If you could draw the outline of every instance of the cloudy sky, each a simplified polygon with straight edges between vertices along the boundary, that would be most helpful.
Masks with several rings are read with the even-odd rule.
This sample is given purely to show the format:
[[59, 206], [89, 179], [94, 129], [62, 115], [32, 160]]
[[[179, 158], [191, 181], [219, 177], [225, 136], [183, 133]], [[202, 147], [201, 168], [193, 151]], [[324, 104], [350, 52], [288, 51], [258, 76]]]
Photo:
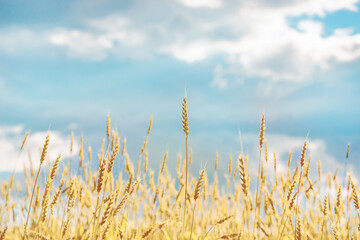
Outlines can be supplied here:
[[0, 1], [0, 171], [12, 171], [15, 166], [14, 159], [20, 158], [20, 165], [28, 160], [25, 152], [18, 158], [22, 138], [26, 131], [32, 131], [28, 147], [35, 156], [44, 140], [46, 132], [50, 128], [50, 160], [55, 158], [59, 152], [68, 157], [70, 132], [74, 131], [77, 141], [83, 134], [85, 147], [91, 145], [96, 152], [105, 134], [106, 114], [110, 113], [113, 128], [128, 140], [128, 150], [135, 160], [143, 141], [150, 115], [154, 114], [154, 125], [149, 142], [150, 165], [154, 168], [159, 166], [162, 153], [169, 151], [169, 164], [175, 165], [177, 153], [183, 153], [184, 142], [181, 124], [181, 102], [186, 88], [190, 122], [190, 143], [194, 156], [194, 172], [207, 162], [212, 162], [217, 151], [220, 157], [220, 169], [226, 169], [228, 156], [236, 157], [240, 150], [239, 129], [246, 154], [253, 158], [249, 166], [255, 166], [258, 143], [259, 122], [262, 112], [266, 115], [266, 135], [270, 152], [277, 151], [281, 162], [285, 164], [289, 148], [294, 149], [294, 158], [298, 159], [301, 146], [309, 131], [310, 151], [313, 161], [322, 160], [325, 170], [334, 171], [337, 165], [343, 167], [347, 144], [351, 143], [350, 161], [355, 171], [360, 155], [360, 17], [358, 0], [235, 0], [131, 0], [127, 1], [111, 0], [33, 1]]

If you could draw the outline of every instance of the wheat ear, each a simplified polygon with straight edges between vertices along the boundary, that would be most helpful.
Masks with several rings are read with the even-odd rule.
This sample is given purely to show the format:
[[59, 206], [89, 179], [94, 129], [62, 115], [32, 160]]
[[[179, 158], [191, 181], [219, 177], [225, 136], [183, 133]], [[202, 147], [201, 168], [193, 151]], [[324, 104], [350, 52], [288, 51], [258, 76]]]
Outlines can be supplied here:
[[4, 240], [5, 238], [5, 237], [8, 227], [5, 227], [3, 231], [2, 231], [0, 236], [0, 240]]

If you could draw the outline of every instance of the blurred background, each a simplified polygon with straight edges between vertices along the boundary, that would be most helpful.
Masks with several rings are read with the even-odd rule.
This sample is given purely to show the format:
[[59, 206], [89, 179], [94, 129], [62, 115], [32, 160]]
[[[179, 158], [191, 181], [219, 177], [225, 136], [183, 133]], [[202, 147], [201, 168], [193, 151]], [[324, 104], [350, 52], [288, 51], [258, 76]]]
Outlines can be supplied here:
[[[170, 172], [175, 172], [177, 154], [185, 155], [184, 147], [185, 143], [181, 122], [181, 105], [186, 89], [190, 124], [189, 145], [193, 153], [192, 174], [207, 163], [210, 177], [216, 153], [219, 159], [219, 171], [222, 176], [227, 170], [229, 157], [236, 159], [241, 150], [249, 156], [249, 166], [255, 176], [258, 156], [258, 138], [261, 114], [265, 112], [266, 132], [270, 160], [276, 150], [280, 172], [286, 164], [289, 150], [294, 150], [294, 165], [298, 162], [303, 142], [309, 132], [309, 150], [307, 156], [312, 158], [314, 171], [317, 160], [322, 160], [323, 171], [343, 171], [347, 145], [351, 144], [348, 168], [355, 174], [359, 172], [360, 142], [360, 1], [356, 0], [265, 0], [179, 0], [123, 1], [113, 0], [31, 1], [0, 1], [0, 166], [1, 176], [5, 177], [15, 169], [21, 172], [30, 150], [35, 166], [48, 129], [50, 131], [49, 162], [54, 161], [59, 152], [66, 158], [70, 157], [70, 134], [74, 131], [77, 151], [81, 136], [84, 136], [84, 149], [92, 145], [94, 159], [99, 151], [101, 140], [106, 137], [106, 115], [110, 114], [112, 128], [120, 133], [121, 141], [126, 137], [128, 153], [135, 163], [145, 137], [150, 116], [154, 115], [154, 122], [148, 145], [150, 168], [158, 170], [164, 152], [168, 151], [168, 164]], [[30, 136], [23, 152], [18, 151], [26, 131], [30, 131]], [[69, 159], [76, 161], [77, 152]]]

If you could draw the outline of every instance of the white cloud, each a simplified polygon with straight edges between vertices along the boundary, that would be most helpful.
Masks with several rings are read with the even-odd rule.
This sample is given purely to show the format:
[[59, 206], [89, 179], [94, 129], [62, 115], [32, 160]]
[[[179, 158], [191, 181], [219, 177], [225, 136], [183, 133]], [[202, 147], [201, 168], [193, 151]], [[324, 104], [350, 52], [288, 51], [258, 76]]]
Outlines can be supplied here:
[[[24, 148], [20, 154], [20, 147], [25, 133], [23, 125], [17, 125], [15, 126], [0, 126], [0, 172], [3, 171], [21, 171], [24, 169], [24, 165], [29, 167], [29, 160], [28, 153], [30, 151], [34, 169], [39, 166], [40, 152], [40, 148], [42, 148], [46, 137], [47, 132], [40, 132], [30, 133]], [[60, 153], [62, 154], [62, 158], [70, 157], [70, 136], [64, 136], [58, 131], [49, 131], [50, 139], [47, 157], [48, 161], [53, 162]], [[74, 151], [78, 151], [78, 144], [74, 141]]]
[[160, 52], [162, 52], [167, 53], [172, 55], [176, 58], [183, 61], [190, 63], [194, 63], [194, 62], [203, 60], [209, 56], [212, 53], [218, 50], [219, 48], [219, 43], [213, 43], [207, 40], [199, 40], [195, 42], [193, 42], [190, 44], [175, 44], [168, 46], [162, 47], [160, 48]]
[[[6, 28], [0, 29], [0, 51], [10, 55], [16, 55], [30, 53], [42, 54], [48, 57], [59, 52], [53, 51], [55, 46], [56, 50], [60, 48], [64, 49], [69, 57], [90, 60], [102, 60], [107, 57], [112, 53], [119, 55], [129, 55], [133, 48], [144, 42], [145, 38], [142, 32], [134, 30], [130, 27], [129, 20], [120, 16], [110, 15], [104, 18], [98, 19], [85, 20], [82, 28], [70, 28], [34, 29], [14, 26]], [[47, 50], [52, 48], [52, 52]]]
[[116, 49], [123, 47], [133, 47], [139, 45], [144, 41], [144, 37], [141, 32], [128, 29], [128, 20], [124, 18], [111, 15], [101, 19], [91, 20], [86, 23], [89, 29], [85, 30], [70, 29], [64, 28], [55, 30], [49, 34], [49, 39], [50, 43], [56, 46], [65, 47], [69, 56], [71, 57], [88, 59], [93, 60], [101, 60], [107, 57], [112, 52], [116, 52]]
[[217, 8], [221, 6], [222, 4], [223, 3], [219, 0], [180, 0], [183, 4], [189, 7], [196, 8], [202, 7], [213, 8]]
[[[272, 82], [288, 82], [300, 84], [311, 79], [312, 74], [318, 69], [326, 71], [337, 63], [353, 61], [360, 57], [360, 34], [354, 34], [350, 28], [342, 29], [334, 29], [333, 33], [324, 36], [323, 30], [326, 23], [322, 18], [331, 13], [341, 10], [358, 11], [356, 4], [360, 0], [298, 0], [282, 1], [274, 0], [238, 1], [204, 0], [176, 0], [164, 2], [159, 0], [153, 0], [147, 3], [135, 1], [125, 9], [102, 17], [78, 20], [82, 25], [75, 27], [55, 27], [51, 29], [35, 30], [14, 27], [0, 30], [0, 50], [9, 54], [21, 53], [26, 50], [54, 47], [59, 51], [65, 51], [69, 57], [90, 60], [101, 60], [112, 55], [119, 57], [146, 57], [156, 54], [166, 54], [185, 62], [192, 63], [214, 57], [224, 60], [222, 64], [223, 73], [236, 68], [243, 77], [259, 77]], [[224, 89], [234, 81], [220, 76], [215, 68], [212, 86]], [[300, 21], [296, 27], [289, 25], [288, 18], [300, 16], [310, 19]], [[318, 21], [311, 20], [311, 16], [320, 16]]]
[[332, 0], [296, 0], [294, 1], [289, 1], [285, 4], [279, 8], [278, 13], [285, 15], [294, 16], [298, 16], [303, 14], [312, 15], [317, 15], [323, 17], [328, 13], [334, 12], [343, 9], [351, 11], [357, 11], [356, 3], [358, 3], [358, 0], [346, 0], [342, 1]]
[[26, 28], [22, 27], [9, 27], [0, 29], [0, 51], [10, 55], [22, 54], [35, 50], [49, 46], [49, 43], [47, 43], [43, 32], [37, 32], [31, 29]]
[[[304, 21], [299, 23], [299, 31], [292, 28], [287, 25], [285, 18], [281, 22], [278, 16], [272, 15], [273, 20], [264, 18], [262, 22], [258, 22], [251, 27], [246, 35], [238, 39], [232, 41], [226, 40], [216, 40], [206, 39], [191, 41], [185, 44], [181, 43], [176, 43], [162, 49], [180, 60], [190, 63], [203, 60], [212, 55], [219, 53], [225, 53], [231, 56], [231, 61], [228, 62], [229, 66], [236, 65], [247, 75], [265, 78], [269, 78], [276, 82], [281, 81], [302, 82], [318, 67], [324, 69], [328, 69], [334, 62], [345, 62], [352, 61], [360, 57], [360, 34], [352, 35], [348, 29], [337, 30], [334, 34], [327, 37], [322, 37], [322, 23], [311, 21]], [[273, 22], [270, 28], [268, 22]]]
[[217, 32], [221, 28], [233, 26], [237, 33], [231, 38], [218, 38], [202, 36], [198, 38], [178, 41], [162, 48], [162, 50], [180, 60], [190, 63], [203, 60], [216, 54], [226, 54], [229, 58], [228, 64], [232, 69], [235, 65], [246, 75], [270, 79], [276, 82], [282, 81], [301, 82], [308, 80], [312, 73], [318, 68], [326, 70], [335, 63], [352, 61], [360, 57], [360, 34], [353, 34], [350, 29], [336, 29], [333, 34], [323, 37], [323, 22], [307, 20], [299, 22], [297, 30], [293, 28], [287, 23], [287, 18], [303, 15], [317, 15], [323, 17], [328, 13], [344, 9], [357, 12], [357, 0], [341, 1], [322, 1], [308, 0], [306, 1], [290, 1], [279, 6], [267, 6], [261, 3], [247, 2], [239, 7], [227, 20], [221, 19], [226, 25], [212, 29]]

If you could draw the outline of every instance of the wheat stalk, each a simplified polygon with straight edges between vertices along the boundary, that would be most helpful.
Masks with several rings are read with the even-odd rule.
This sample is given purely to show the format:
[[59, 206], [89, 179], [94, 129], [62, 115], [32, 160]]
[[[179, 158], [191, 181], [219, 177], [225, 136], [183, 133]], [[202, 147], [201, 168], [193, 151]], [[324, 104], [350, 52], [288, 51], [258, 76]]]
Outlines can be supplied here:
[[259, 140], [260, 149], [259, 150], [258, 173], [257, 176], [256, 192], [255, 195], [255, 205], [254, 216], [253, 233], [254, 239], [256, 236], [256, 232], [257, 218], [258, 200], [259, 183], [261, 164], [261, 152], [264, 140], [265, 132], [265, 116], [263, 113], [262, 115], [260, 127]]
[[183, 130], [185, 134], [185, 147], [186, 153], [185, 164], [186, 168], [185, 179], [185, 185], [184, 204], [184, 208], [183, 227], [183, 233], [185, 233], [185, 229], [186, 213], [186, 204], [187, 200], [186, 199], [187, 195], [188, 179], [188, 146], [187, 148], [188, 143], [189, 125], [188, 119], [187, 104], [186, 95], [183, 100], [182, 107], [182, 120]]
[[30, 213], [31, 211], [31, 207], [34, 194], [36, 186], [37, 181], [40, 173], [41, 167], [46, 157], [47, 153], [47, 151], [49, 143], [49, 133], [47, 133], [47, 134], [44, 145], [42, 151], [40, 159], [40, 162], [37, 174], [35, 180], [31, 197], [29, 205], [28, 212], [24, 229], [24, 233], [23, 240], [25, 240], [27, 233], [26, 234], [28, 222]]
[[195, 202], [193, 210], [192, 219], [191, 227], [190, 240], [192, 239], [192, 232], [194, 220], [194, 214], [196, 206], [196, 202], [199, 197], [201, 187], [203, 183], [205, 168], [203, 168], [200, 174], [195, 187], [194, 192], [194, 200]]

